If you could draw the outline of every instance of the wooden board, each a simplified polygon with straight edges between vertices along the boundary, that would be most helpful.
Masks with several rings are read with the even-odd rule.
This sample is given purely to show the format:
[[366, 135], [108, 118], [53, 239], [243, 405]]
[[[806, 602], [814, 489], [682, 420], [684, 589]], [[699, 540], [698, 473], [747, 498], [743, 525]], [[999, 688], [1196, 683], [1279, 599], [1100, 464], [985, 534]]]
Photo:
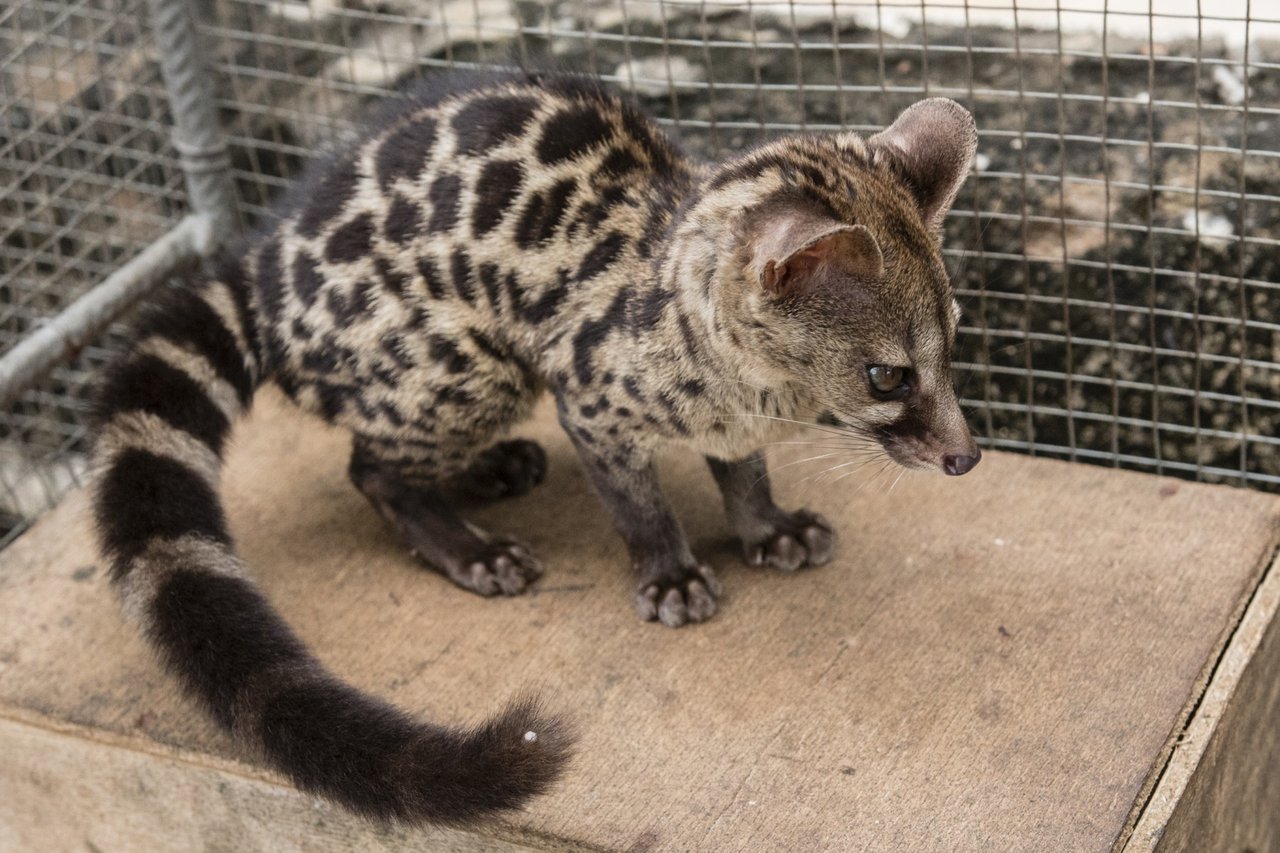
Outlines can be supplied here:
[[[996, 453], [964, 479], [906, 475], [890, 491], [887, 480], [816, 478], [817, 464], [782, 467], [774, 479], [785, 504], [806, 503], [837, 521], [844, 537], [835, 564], [791, 576], [741, 565], [726, 537], [717, 495], [700, 459], [677, 455], [664, 468], [666, 483], [696, 546], [718, 569], [727, 591], [715, 621], [678, 632], [639, 622], [632, 613], [625, 555], [546, 408], [524, 433], [543, 439], [552, 460], [549, 482], [529, 496], [480, 511], [477, 520], [530, 541], [550, 569], [533, 594], [507, 600], [480, 600], [421, 570], [344, 478], [348, 439], [305, 420], [265, 393], [252, 420], [239, 428], [223, 492], [240, 548], [278, 608], [336, 671], [361, 686], [440, 721], [477, 722], [516, 693], [533, 687], [577, 720], [582, 747], [563, 784], [524, 812], [477, 828], [475, 838], [550, 849], [1027, 849], [1104, 850], [1128, 836], [1274, 551], [1278, 505], [1267, 495]], [[407, 846], [438, 850], [455, 844], [437, 833], [378, 831], [276, 783], [179, 697], [120, 614], [94, 557], [77, 494], [0, 556], [0, 749], [19, 758], [0, 765], [0, 849], [62, 849], [103, 838], [148, 849]], [[181, 824], [170, 840], [156, 829]]]

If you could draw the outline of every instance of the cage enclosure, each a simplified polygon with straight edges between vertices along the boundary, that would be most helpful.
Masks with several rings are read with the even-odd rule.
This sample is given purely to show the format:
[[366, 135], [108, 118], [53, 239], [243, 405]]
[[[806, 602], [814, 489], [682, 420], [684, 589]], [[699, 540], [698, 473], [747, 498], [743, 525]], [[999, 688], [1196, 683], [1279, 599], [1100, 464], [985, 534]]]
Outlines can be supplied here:
[[[367, 103], [408, 80], [446, 68], [555, 67], [594, 73], [636, 96], [693, 153], [710, 159], [785, 132], [881, 128], [906, 105], [929, 94], [956, 98], [975, 112], [981, 139], [975, 170], [947, 224], [945, 246], [964, 311], [956, 378], [980, 440], [990, 447], [1267, 489], [1280, 485], [1278, 352], [1280, 167], [1280, 20], [1260, 4], [1171, 2], [845, 2], [738, 3], [632, 0], [529, 3], [512, 0], [224, 0], [199, 7], [204, 53], [184, 25], [184, 3], [156, 3], [153, 30], [143, 0], [16, 3], [0, 15], [2, 69], [0, 331], [9, 350], [195, 212], [251, 228], [315, 153], [345, 136]], [[191, 239], [171, 240], [111, 305], [64, 319], [72, 339], [50, 335], [41, 358], [8, 358], [2, 365], [8, 404], [0, 418], [0, 509], [11, 536], [78, 480], [82, 467], [85, 388], [104, 358], [100, 327], [197, 249]], [[170, 64], [170, 89], [163, 86], [161, 60]]]
[[[1242, 0], [748, 0], [26, 0], [0, 8], [0, 544], [12, 562], [8, 592], [0, 570], [0, 611], [58, 624], [53, 597], [75, 602], [80, 623], [112, 625], [76, 584], [95, 575], [89, 564], [41, 581], [45, 569], [95, 559], [85, 546], [30, 526], [83, 482], [89, 393], [138, 303], [175, 282], [231, 237], [271, 220], [273, 205], [313, 158], [356, 133], [368, 107], [407, 82], [451, 69], [550, 68], [590, 73], [631, 94], [695, 157], [713, 159], [783, 134], [846, 129], [873, 134], [921, 97], [950, 96], [974, 112], [980, 140], [971, 175], [945, 224], [944, 252], [962, 309], [955, 380], [975, 435], [985, 448], [1165, 476], [1162, 480], [997, 456], [1012, 487], [977, 489], [983, 520], [913, 559], [938, 565], [990, 562], [998, 576], [974, 606], [998, 628], [993, 601], [1009, 601], [1015, 563], [1032, 566], [1044, 626], [1058, 626], [1100, 659], [1123, 647], [1086, 697], [1117, 718], [1146, 712], [1112, 697], [1141, 687], [1168, 706], [1150, 718], [1154, 740], [1117, 772], [1107, 820], [1070, 822], [1067, 845], [1155, 848], [1177, 814], [1189, 797], [1207, 805], [1231, 786], [1197, 775], [1207, 756], [1245, 750], [1204, 714], [1256, 722], [1279, 710], [1275, 613], [1280, 596], [1274, 557], [1280, 466], [1280, 20], [1275, 4]], [[88, 677], [59, 669], [64, 643], [22, 652], [52, 669], [24, 676], [17, 644], [0, 635], [0, 674], [12, 666], [14, 696], [0, 695], [0, 735], [56, 707], [59, 727], [146, 733], [157, 754], [212, 755], [228, 798], [265, 798], [204, 732], [161, 731], [142, 716], [126, 725], [97, 706], [39, 693], [50, 672], [94, 696], [168, 702], [134, 667], [131, 647]], [[615, 814], [619, 835], [576, 835], [553, 821], [495, 835], [506, 844], [680, 846], [685, 836], [648, 835]], [[301, 457], [279, 469], [319, 488], [318, 511], [357, 541], [318, 467], [335, 445], [287, 423], [283, 433]], [[946, 503], [908, 482], [888, 510], [862, 495], [855, 511], [893, 528], [907, 513], [946, 515]], [[1080, 724], [1081, 750], [1106, 765], [1105, 721], [1063, 706], [1048, 715], [1065, 732]], [[290, 495], [232, 465], [231, 491], [272, 519]], [[934, 626], [928, 640], [973, 652], [955, 671], [1007, 654]], [[145, 778], [197, 803], [204, 789], [169, 766]], [[738, 812], [726, 806], [702, 837], [708, 849], [730, 844]], [[788, 488], [845, 487], [819, 465], [797, 466]], [[870, 544], [867, 564], [888, 567], [880, 597], [911, 564]], [[1015, 836], [1027, 844], [1054, 821], [1024, 804]], [[1065, 697], [1090, 675], [1087, 654], [1062, 651], [1075, 683], [1051, 683]], [[817, 744], [821, 731], [787, 739], [781, 722], [761, 755]], [[1013, 674], [1005, 693], [982, 706], [983, 721], [1012, 720]], [[899, 612], [918, 619], [960, 605], [923, 594]], [[1091, 541], [1056, 533], [1054, 491]], [[1124, 563], [1133, 563], [1113, 591], [1083, 567]], [[933, 846], [957, 849], [990, 831], [976, 817], [972, 834], [930, 836]], [[298, 805], [289, 825], [322, 834], [324, 821]], [[734, 808], [750, 806], [754, 764], [728, 799]], [[15, 765], [39, 774], [39, 750], [25, 741]], [[353, 828], [362, 843], [394, 847], [400, 837]], [[62, 754], [60, 785], [93, 751]], [[996, 506], [1023, 525], [1008, 533], [989, 525]], [[1230, 838], [1280, 844], [1274, 825]], [[831, 634], [832, 672], [855, 641]], [[885, 637], [900, 637], [869, 608], [858, 612]], [[1046, 659], [1029, 658], [1019, 678], [1046, 674]], [[1256, 751], [1258, 762], [1280, 753], [1273, 732]], [[270, 443], [255, 431], [243, 443], [265, 457]], [[838, 763], [832, 778], [861, 779], [861, 768]], [[689, 753], [715, 764], [714, 737]], [[1079, 548], [1064, 569], [1043, 554]], [[1003, 616], [995, 643], [1019, 636]], [[485, 651], [471, 648], [463, 656], [478, 673]], [[527, 510], [551, 531], [564, 519]], [[1177, 777], [1181, 786], [1163, 805], [1158, 796]], [[331, 553], [315, 560], [345, 578]], [[601, 649], [613, 640], [612, 628], [598, 627]], [[952, 796], [937, 813], [964, 812]], [[944, 685], [956, 672], [929, 670]], [[1180, 760], [1183, 740], [1200, 751]], [[316, 535], [344, 555], [343, 541]], [[386, 675], [398, 689], [414, 677]]]

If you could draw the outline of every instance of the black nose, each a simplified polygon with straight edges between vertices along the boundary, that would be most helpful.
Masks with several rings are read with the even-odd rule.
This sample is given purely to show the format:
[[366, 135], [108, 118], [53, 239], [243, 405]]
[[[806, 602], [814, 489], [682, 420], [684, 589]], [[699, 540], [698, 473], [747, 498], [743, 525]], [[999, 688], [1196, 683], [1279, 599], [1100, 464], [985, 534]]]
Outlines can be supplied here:
[[945, 455], [943, 461], [943, 467], [946, 474], [956, 476], [962, 475], [973, 469], [979, 463], [981, 456], [980, 449], [975, 448], [974, 455]]

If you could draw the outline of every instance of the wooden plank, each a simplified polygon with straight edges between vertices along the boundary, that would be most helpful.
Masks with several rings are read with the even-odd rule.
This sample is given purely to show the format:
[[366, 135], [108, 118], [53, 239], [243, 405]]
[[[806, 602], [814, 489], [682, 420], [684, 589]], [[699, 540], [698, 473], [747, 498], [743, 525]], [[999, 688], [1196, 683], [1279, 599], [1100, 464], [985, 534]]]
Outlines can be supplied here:
[[146, 752], [100, 742], [84, 731], [63, 733], [0, 718], [0, 755], [4, 755], [4, 771], [0, 775], [0, 851], [134, 851], [188, 853], [193, 850], [252, 851], [322, 850], [333, 851], [396, 851], [412, 849], [442, 853], [513, 853], [531, 848], [448, 829], [413, 830], [376, 826], [346, 819], [335, 820], [329, 810], [279, 784], [214, 767], [172, 751]]
[[1162, 853], [1192, 853], [1209, 850], [1280, 851], [1280, 730], [1275, 723], [1280, 719], [1280, 563], [1274, 563], [1251, 600], [1188, 727], [1180, 734], [1176, 750], [1125, 851], [1158, 851]]
[[[538, 687], [550, 705], [571, 712], [582, 734], [581, 749], [562, 785], [524, 812], [479, 828], [483, 836], [529, 846], [658, 849], [766, 849], [789, 845], [898, 850], [975, 848], [1105, 850], [1116, 841], [1203, 685], [1203, 675], [1275, 547], [1278, 502], [1271, 496], [996, 453], [965, 479], [907, 475], [890, 491], [887, 480], [815, 478], [812, 465], [778, 469], [778, 493], [792, 506], [804, 501], [838, 522], [844, 538], [835, 564], [790, 576], [742, 566], [726, 540], [717, 497], [700, 459], [676, 455], [664, 468], [665, 480], [698, 550], [711, 558], [727, 589], [720, 614], [707, 625], [675, 631], [640, 623], [632, 614], [625, 556], [547, 408], [524, 432], [545, 441], [551, 460], [550, 480], [532, 495], [476, 513], [482, 524], [529, 540], [550, 568], [533, 595], [484, 601], [422, 571], [345, 479], [347, 437], [300, 419], [273, 394], [264, 394], [251, 421], [238, 430], [223, 491], [241, 551], [285, 616], [335, 670], [360, 686], [440, 721], [474, 723], [521, 690]], [[271, 780], [177, 695], [116, 609], [88, 543], [82, 498], [75, 496], [0, 557], [0, 718], [112, 744], [115, 755], [177, 750], [191, 766]], [[337, 825], [357, 824], [334, 809], [282, 789], [271, 802], [303, 801]], [[136, 812], [138, 795], [120, 787], [120, 814]], [[27, 784], [0, 767], [0, 786]]]

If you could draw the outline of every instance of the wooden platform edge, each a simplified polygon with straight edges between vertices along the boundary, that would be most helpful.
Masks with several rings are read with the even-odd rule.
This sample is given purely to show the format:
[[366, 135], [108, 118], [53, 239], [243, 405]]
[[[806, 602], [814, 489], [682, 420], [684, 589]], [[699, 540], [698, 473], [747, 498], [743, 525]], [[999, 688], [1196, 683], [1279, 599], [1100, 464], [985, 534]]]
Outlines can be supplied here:
[[103, 739], [66, 725], [45, 726], [34, 720], [0, 715], [0, 755], [4, 756], [5, 770], [0, 776], [0, 850], [114, 850], [185, 851], [197, 849], [277, 850], [282, 843], [296, 848], [379, 852], [415, 850], [449, 853], [513, 853], [550, 849], [573, 851], [589, 849], [560, 838], [535, 838], [497, 821], [470, 829], [384, 827], [361, 821], [274, 778], [186, 756], [179, 750], [141, 748], [125, 740]]
[[1127, 853], [1172, 853], [1179, 851], [1280, 849], [1280, 731], [1273, 722], [1280, 717], [1280, 559], [1273, 544], [1270, 558], [1219, 654], [1213, 661], [1203, 691], [1192, 699], [1184, 725], [1174, 732], [1168, 757], [1129, 832], [1119, 838], [1112, 850]]

